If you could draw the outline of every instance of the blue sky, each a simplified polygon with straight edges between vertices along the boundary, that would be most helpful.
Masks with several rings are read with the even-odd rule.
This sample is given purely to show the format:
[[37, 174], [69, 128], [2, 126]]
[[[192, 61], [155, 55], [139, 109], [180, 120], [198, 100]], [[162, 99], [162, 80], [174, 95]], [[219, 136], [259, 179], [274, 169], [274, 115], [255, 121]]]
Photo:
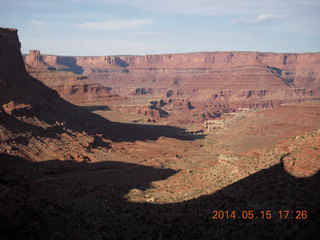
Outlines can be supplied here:
[[22, 52], [26, 53], [31, 49], [38, 49], [47, 54], [88, 56], [103, 55], [137, 55], [167, 53], [176, 53], [206, 51], [256, 51], [279, 52], [320, 52], [320, 0], [176, 0], [0, 0], [0, 26], [17, 28], [22, 46]]

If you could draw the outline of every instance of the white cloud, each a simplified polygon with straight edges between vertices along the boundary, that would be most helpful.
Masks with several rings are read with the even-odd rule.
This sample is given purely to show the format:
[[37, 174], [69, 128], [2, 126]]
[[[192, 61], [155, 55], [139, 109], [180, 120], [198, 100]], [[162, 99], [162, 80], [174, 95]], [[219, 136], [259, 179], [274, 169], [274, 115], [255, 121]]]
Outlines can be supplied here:
[[158, 31], [160, 32], [154, 31], [151, 31], [147, 32], [130, 32], [126, 34], [130, 36], [143, 37], [161, 37], [169, 35], [169, 32], [167, 31]]
[[42, 26], [47, 24], [48, 23], [44, 21], [32, 20], [27, 21], [31, 24], [39, 26]]
[[76, 28], [82, 29], [97, 30], [116, 30], [114, 31], [121, 30], [127, 30], [140, 28], [153, 23], [153, 20], [149, 19], [140, 19], [132, 20], [116, 19], [112, 19], [112, 20], [101, 22], [89, 22], [83, 23], [76, 25]]
[[[104, 4], [117, 4], [137, 7], [144, 10], [162, 12], [168, 12], [190, 14], [198, 14], [221, 15], [227, 12], [239, 12], [235, 6], [236, 4], [239, 8], [241, 6], [240, 1], [224, 0], [225, 1], [213, 0], [163, 0], [159, 1], [149, 0], [134, 0], [136, 1], [128, 0], [92, 0], [98, 3]], [[249, 1], [254, 2], [251, 0], [244, 0]], [[88, 1], [86, 0], [79, 0], [82, 1]]]
[[261, 14], [260, 16], [259, 14], [257, 21], [258, 23], [263, 22], [270, 20], [277, 19], [282, 19], [287, 17], [286, 15], [282, 15], [266, 14]]
[[244, 18], [232, 19], [231, 22], [233, 23], [246, 24], [250, 25], [251, 24], [258, 24], [273, 20], [278, 20], [283, 19], [287, 17], [287, 15], [283, 15], [269, 14], [260, 14], [256, 19], [252, 20], [251, 20]]
[[238, 36], [248, 34], [248, 32], [219, 32], [211, 34], [212, 37], [221, 37], [234, 36]]
[[[249, 0], [240, 0], [242, 1], [234, 0], [160, 0], [134, 0], [136, 1], [128, 0], [90, 0], [90, 3], [109, 4], [132, 6], [145, 10], [161, 12], [167, 12], [189, 14], [217, 15], [236, 14], [256, 14], [265, 11], [269, 12], [270, 11], [280, 14], [285, 12], [286, 14], [299, 11], [302, 5], [309, 6], [319, 6], [319, 0], [269, 0], [265, 1]], [[89, 0], [76, 0], [81, 1], [89, 2]]]

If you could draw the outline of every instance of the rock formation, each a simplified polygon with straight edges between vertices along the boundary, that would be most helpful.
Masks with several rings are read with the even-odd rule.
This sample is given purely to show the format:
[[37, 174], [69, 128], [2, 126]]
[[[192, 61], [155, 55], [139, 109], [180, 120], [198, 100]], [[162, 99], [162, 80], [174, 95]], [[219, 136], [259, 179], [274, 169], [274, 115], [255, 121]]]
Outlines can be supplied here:
[[[27, 73], [20, 50], [20, 44], [16, 29], [10, 29], [0, 28], [0, 138], [0, 152], [34, 161], [55, 160], [71, 160], [83, 162], [105, 160], [113, 144], [124, 141], [131, 142], [138, 140], [156, 140], [161, 136], [173, 136], [172, 127], [166, 126], [154, 128], [142, 125], [141, 126], [112, 122], [87, 110], [74, 105], [61, 98], [56, 91], [48, 87], [37, 79], [32, 77]], [[59, 78], [62, 88], [57, 88], [60, 92], [70, 87], [72, 92], [71, 96], [75, 96], [79, 93], [79, 98], [74, 98], [74, 101], [93, 102], [101, 95], [103, 100], [110, 97], [102, 92], [108, 93], [110, 89], [97, 84], [84, 84], [86, 80], [84, 76], [65, 71], [34, 68], [38, 61], [43, 61], [43, 57], [33, 50], [34, 57], [29, 57], [28, 71], [39, 75], [48, 73], [53, 75], [46, 75], [48, 83], [52, 80], [57, 84], [55, 76]], [[143, 108], [138, 110], [146, 114], [157, 115], [153, 110]], [[63, 83], [70, 81], [70, 86]], [[109, 98], [117, 99], [116, 95]], [[92, 99], [88, 93], [92, 93]]]
[[44, 56], [41, 55], [39, 50], [30, 50], [30, 53], [24, 57], [27, 71], [34, 77], [41, 80], [44, 83], [51, 88], [56, 90], [63, 98], [74, 103], [80, 104], [91, 103], [91, 104], [105, 102], [112, 98], [117, 98], [117, 96], [112, 95], [110, 92], [111, 88], [102, 86], [101, 84], [88, 81], [87, 76], [77, 74], [83, 68], [72, 64], [72, 57]]
[[[95, 160], [92, 150], [98, 146], [101, 146], [103, 151], [108, 151], [110, 141], [94, 132], [88, 133], [85, 125], [89, 118], [98, 120], [87, 111], [82, 110], [60, 98], [56, 91], [49, 88], [39, 81], [29, 76], [26, 70], [20, 50], [20, 42], [19, 42], [16, 29], [8, 29], [0, 28], [0, 119], [0, 152], [33, 160], [38, 161], [57, 159], [65, 160], [88, 161]], [[40, 53], [36, 51], [32, 51], [30, 56], [28, 56], [28, 61], [32, 61], [38, 63], [37, 67], [47, 66], [42, 60]], [[107, 125], [108, 121], [104, 119], [104, 123]]]
[[[320, 53], [303, 53], [299, 54], [287, 53], [239, 52], [205, 52], [181, 54], [171, 54], [135, 56], [70, 57], [46, 55], [39, 56], [39, 51], [30, 51], [30, 54], [25, 56], [25, 63], [34, 69], [27, 69], [31, 74], [59, 92], [62, 97], [76, 104], [81, 104], [85, 103], [93, 105], [98, 102], [108, 104], [115, 96], [119, 99], [124, 98], [134, 99], [138, 97], [148, 96], [157, 100], [161, 99], [166, 104], [159, 109], [168, 112], [169, 116], [176, 116], [182, 113], [191, 115], [206, 119], [218, 116], [225, 112], [234, 111], [239, 108], [265, 108], [278, 106], [284, 103], [315, 99], [319, 99], [320, 93]], [[50, 69], [63, 70], [66, 77], [54, 70], [39, 73], [40, 69], [38, 62], [43, 62], [48, 65]], [[127, 110], [124, 106], [116, 108], [121, 111], [132, 112], [132, 106]], [[74, 76], [71, 72], [82, 75]]]

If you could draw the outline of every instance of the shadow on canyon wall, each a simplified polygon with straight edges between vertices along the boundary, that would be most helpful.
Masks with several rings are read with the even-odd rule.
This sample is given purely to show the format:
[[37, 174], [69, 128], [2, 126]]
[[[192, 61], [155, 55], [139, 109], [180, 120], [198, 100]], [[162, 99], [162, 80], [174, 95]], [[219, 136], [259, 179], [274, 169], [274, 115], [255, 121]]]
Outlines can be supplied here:
[[[75, 57], [71, 56], [57, 56], [57, 64], [59, 64], [65, 66], [69, 70], [67, 71], [72, 71], [73, 73], [81, 75], [84, 71], [84, 68], [81, 66], [77, 64], [77, 61]], [[115, 62], [114, 64], [119, 66], [123, 68], [125, 68], [129, 66], [129, 64], [125, 61], [118, 57], [115, 57]]]
[[[86, 132], [91, 135], [101, 134], [105, 138], [109, 139], [115, 142], [128, 141], [137, 141], [156, 140], [161, 136], [174, 138], [184, 140], [189, 140], [202, 139], [206, 135], [193, 135], [187, 134], [186, 130], [182, 128], [172, 126], [154, 125], [149, 125], [112, 122], [102, 117], [91, 112], [93, 109], [85, 109], [74, 105], [61, 98], [56, 92], [45, 85], [38, 80], [26, 74], [9, 80], [5, 87], [9, 90], [2, 89], [5, 93], [0, 99], [0, 105], [6, 104], [11, 101], [17, 103], [28, 104], [32, 105], [32, 109], [26, 110], [23, 114], [33, 117], [50, 124], [63, 123], [64, 127], [76, 132]], [[40, 127], [30, 125], [24, 122], [20, 122], [14, 116], [10, 116], [3, 111], [1, 111], [7, 121], [1, 121], [1, 124], [5, 124], [9, 125], [15, 123], [15, 130], [20, 132], [32, 130], [33, 136], [45, 136], [48, 131]], [[49, 132], [51, 137], [58, 137], [57, 132], [61, 134], [64, 130], [58, 127]], [[24, 77], [24, 82], [19, 79]]]
[[109, 111], [111, 110], [109, 106], [105, 105], [95, 105], [91, 106], [81, 106], [81, 108], [87, 110], [91, 112], [98, 111]]
[[68, 71], [70, 71], [70, 70], [76, 74], [77, 74], [81, 75], [84, 71], [83, 67], [77, 65], [76, 60], [74, 57], [69, 57], [65, 56], [61, 57], [62, 56], [57, 56], [57, 64], [60, 64], [68, 67], [69, 68]]
[[[51, 161], [36, 163], [1, 153], [0, 158], [1, 188], [0, 199], [1, 233], [2, 239], [138, 239], [317, 239], [320, 232], [319, 207], [320, 203], [319, 188], [320, 173], [309, 178], [301, 179], [293, 177], [284, 170], [283, 165], [279, 164], [253, 174], [210, 195], [178, 203], [168, 203], [166, 204], [129, 202], [125, 195], [131, 190], [136, 194], [145, 194], [141, 191], [152, 188], [152, 181], [164, 180], [177, 172], [171, 169], [162, 169], [127, 163], [114, 162], [86, 163]], [[258, 218], [250, 219], [211, 219], [213, 210], [234, 211], [240, 216], [243, 210], [253, 210]], [[261, 219], [259, 212], [268, 210], [272, 211], [272, 219]], [[279, 210], [291, 210], [287, 219], [280, 219]], [[297, 219], [298, 211], [307, 210], [307, 219]]]

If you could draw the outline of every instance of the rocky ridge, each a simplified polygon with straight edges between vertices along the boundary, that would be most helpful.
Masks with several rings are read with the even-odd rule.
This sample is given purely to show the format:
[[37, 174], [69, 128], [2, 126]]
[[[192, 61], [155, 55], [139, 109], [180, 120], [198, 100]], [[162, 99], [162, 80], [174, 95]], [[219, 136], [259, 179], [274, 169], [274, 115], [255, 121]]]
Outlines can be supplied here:
[[[49, 88], [36, 79], [29, 76], [26, 70], [20, 50], [20, 43], [18, 38], [16, 29], [8, 29], [0, 28], [0, 81], [1, 85], [0, 92], [0, 152], [37, 161], [57, 159], [62, 160], [93, 161], [97, 158], [94, 155], [95, 149], [99, 152], [103, 153], [109, 151], [109, 140], [96, 133], [88, 133], [84, 122], [96, 119], [89, 112], [82, 110], [60, 98], [56, 91]], [[36, 61], [41, 61], [41, 57], [39, 54], [35, 56]], [[45, 63], [39, 65], [47, 67]], [[108, 124], [107, 120], [103, 121]]]
[[[83, 104], [84, 98], [89, 106], [99, 103], [108, 103], [115, 98], [120, 99], [150, 98], [165, 103], [159, 108], [166, 112], [168, 116], [173, 115], [177, 116], [183, 114], [206, 120], [218, 116], [223, 113], [235, 111], [239, 108], [266, 108], [278, 106], [284, 103], [318, 99], [320, 95], [320, 53], [303, 53], [299, 54], [287, 53], [237, 52], [205, 52], [181, 54], [171, 54], [136, 56], [116, 56], [80, 57], [41, 55], [38, 51], [32, 50], [25, 57], [25, 63], [33, 68], [28, 70], [30, 74], [38, 78], [49, 86], [58, 91], [60, 95], [76, 104]], [[69, 78], [62, 75], [61, 70], [65, 71], [64, 74], [82, 74]], [[123, 106], [120, 111], [128, 112], [133, 111]], [[46, 72], [40, 66], [48, 66]], [[154, 105], [150, 104], [148, 108], [152, 109]], [[135, 112], [139, 115], [139, 109]]]

